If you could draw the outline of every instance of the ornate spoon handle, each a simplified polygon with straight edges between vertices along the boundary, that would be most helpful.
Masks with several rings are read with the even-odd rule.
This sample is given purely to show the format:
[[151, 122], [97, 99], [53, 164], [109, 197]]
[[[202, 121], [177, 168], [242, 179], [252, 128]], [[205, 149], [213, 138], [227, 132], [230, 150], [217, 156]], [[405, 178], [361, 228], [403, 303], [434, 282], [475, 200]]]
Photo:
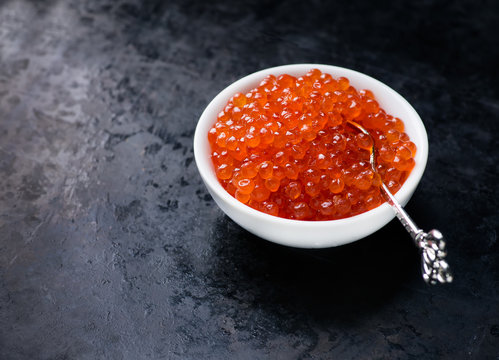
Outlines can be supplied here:
[[437, 230], [432, 230], [426, 233], [416, 225], [411, 218], [394, 197], [383, 182], [381, 186], [383, 194], [395, 212], [397, 217], [412, 237], [417, 247], [420, 249], [422, 258], [422, 275], [425, 282], [433, 285], [438, 283], [449, 283], [453, 281], [453, 277], [450, 271], [449, 266], [445, 259], [447, 254], [445, 249], [446, 245], [442, 234]]
[[[395, 212], [397, 217], [412, 237], [417, 247], [420, 249], [422, 258], [422, 275], [425, 282], [433, 285], [439, 283], [451, 283], [453, 279], [448, 263], [444, 260], [447, 254], [445, 248], [446, 245], [442, 234], [437, 230], [432, 230], [426, 233], [418, 227], [398, 202], [383, 182], [381, 182], [381, 191]], [[371, 138], [372, 144], [370, 151], [370, 162], [373, 172], [377, 173], [375, 154], [375, 144], [370, 133], [361, 125], [351, 120], [347, 122]]]

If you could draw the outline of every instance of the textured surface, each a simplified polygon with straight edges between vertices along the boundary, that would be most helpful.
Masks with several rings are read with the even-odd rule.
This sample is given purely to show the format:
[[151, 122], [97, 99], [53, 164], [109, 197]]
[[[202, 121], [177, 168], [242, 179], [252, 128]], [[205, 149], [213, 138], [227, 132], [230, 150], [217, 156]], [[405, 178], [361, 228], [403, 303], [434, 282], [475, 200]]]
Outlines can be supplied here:
[[[0, 1], [0, 359], [383, 359], [499, 359], [498, 155], [496, 134], [499, 130], [499, 42], [494, 34], [499, 20], [498, 2], [422, 1], [413, 6], [400, 2], [376, 6], [362, 1], [325, 2], [234, 2], [98, 1]], [[298, 62], [325, 63], [353, 68], [380, 79], [405, 96], [422, 116], [429, 134], [430, 152], [427, 173], [407, 209], [425, 230], [436, 226], [446, 235], [456, 282], [450, 286], [429, 288], [420, 280], [418, 255], [401, 226], [394, 221], [373, 236], [344, 247], [313, 252], [277, 246], [250, 235], [224, 216], [208, 195], [193, 163], [192, 138], [198, 115], [217, 92], [239, 77], [265, 67]]]

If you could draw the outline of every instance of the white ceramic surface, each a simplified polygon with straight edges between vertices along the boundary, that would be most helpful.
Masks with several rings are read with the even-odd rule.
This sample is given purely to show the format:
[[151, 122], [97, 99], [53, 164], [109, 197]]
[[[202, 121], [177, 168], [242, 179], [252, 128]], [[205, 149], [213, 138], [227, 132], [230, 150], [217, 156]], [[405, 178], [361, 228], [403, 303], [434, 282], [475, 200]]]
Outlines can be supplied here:
[[387, 113], [400, 118], [404, 121], [406, 131], [418, 149], [415, 159], [416, 165], [412, 172], [395, 197], [403, 206], [407, 203], [415, 190], [423, 174], [426, 165], [428, 153], [428, 144], [427, 135], [421, 119], [412, 106], [401, 96], [388, 86], [373, 78], [355, 71], [335, 66], [315, 64], [294, 64], [265, 69], [247, 76], [233, 83], [218, 94], [210, 103], [200, 117], [194, 137], [194, 148], [195, 160], [204, 183], [217, 204], [231, 219], [250, 232], [267, 240], [284, 245], [303, 248], [318, 248], [331, 247], [349, 243], [367, 236], [378, 230], [394, 218], [394, 212], [387, 203], [365, 213], [345, 219], [326, 221], [307, 221], [291, 220], [272, 216], [253, 209], [239, 202], [228, 193], [217, 180], [210, 157], [210, 149], [207, 133], [216, 120], [217, 115], [225, 106], [232, 95], [238, 92], [244, 93], [256, 87], [264, 77], [270, 74], [277, 76], [284, 73], [296, 76], [304, 75], [311, 69], [316, 68], [335, 77], [347, 77], [357, 90], [368, 89], [373, 92], [380, 105]]

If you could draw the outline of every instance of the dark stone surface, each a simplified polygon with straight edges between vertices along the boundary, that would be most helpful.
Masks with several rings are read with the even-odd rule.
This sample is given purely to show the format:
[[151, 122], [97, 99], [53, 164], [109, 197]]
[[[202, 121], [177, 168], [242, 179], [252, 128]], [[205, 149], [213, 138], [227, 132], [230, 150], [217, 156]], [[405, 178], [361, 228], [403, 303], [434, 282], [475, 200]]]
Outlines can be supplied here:
[[[499, 81], [498, 3], [494, 1], [432, 1], [380, 3], [358, 1], [320, 2], [261, 2], [117, 1], [34, 1], [13, 0], [0, 3], [0, 359], [417, 359], [499, 359], [498, 153]], [[395, 221], [368, 238], [340, 248], [310, 251], [281, 247], [252, 236], [228, 219], [215, 205], [203, 185], [193, 162], [192, 137], [199, 114], [214, 95], [234, 80], [264, 67], [301, 62], [325, 63], [353, 68], [380, 79], [405, 96], [422, 116], [429, 134], [430, 153], [427, 171], [407, 209], [423, 229], [438, 228], [448, 237], [449, 261], [455, 271], [454, 285], [428, 288], [420, 278], [417, 252], [401, 226]]]

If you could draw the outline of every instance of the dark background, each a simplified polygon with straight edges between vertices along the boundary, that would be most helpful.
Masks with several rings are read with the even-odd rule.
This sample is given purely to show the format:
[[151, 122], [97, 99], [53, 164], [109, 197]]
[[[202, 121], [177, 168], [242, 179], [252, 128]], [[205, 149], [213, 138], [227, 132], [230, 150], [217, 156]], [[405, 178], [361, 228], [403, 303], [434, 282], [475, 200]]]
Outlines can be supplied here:
[[[0, 359], [499, 359], [499, 299], [498, 190], [499, 43], [498, 39], [499, 1], [419, 1], [414, 3], [354, 1], [227, 2], [78, 0], [70, 1], [11, 1], [0, 1]], [[193, 158], [192, 139], [198, 117], [211, 99], [228, 84], [247, 74], [271, 66], [305, 62], [331, 64], [359, 70], [384, 82], [404, 96], [420, 114], [428, 130], [430, 150], [426, 173], [407, 210], [423, 229], [439, 228], [448, 239], [449, 261], [456, 275], [454, 284], [430, 288], [420, 278], [418, 253], [400, 224], [395, 221], [366, 239], [338, 248], [311, 251], [283, 247], [261, 240], [241, 229], [217, 208], [200, 180]]]

